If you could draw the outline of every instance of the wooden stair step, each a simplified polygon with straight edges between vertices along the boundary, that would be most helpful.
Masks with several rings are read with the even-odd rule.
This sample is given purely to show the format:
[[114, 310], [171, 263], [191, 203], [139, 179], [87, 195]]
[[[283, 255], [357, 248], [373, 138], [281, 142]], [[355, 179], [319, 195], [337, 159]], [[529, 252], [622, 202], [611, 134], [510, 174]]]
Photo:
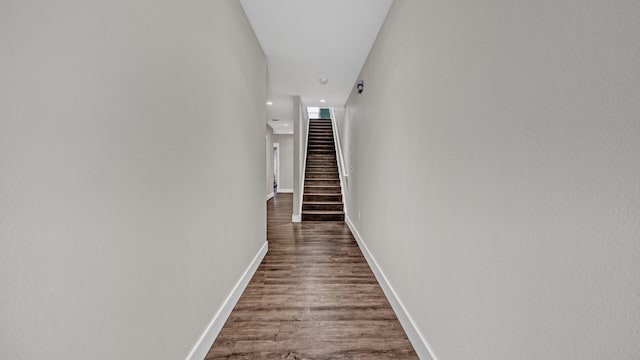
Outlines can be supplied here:
[[305, 186], [304, 189], [304, 193], [307, 194], [340, 194], [342, 193], [339, 185], [335, 186]]
[[340, 185], [320, 185], [316, 186], [310, 185], [305, 185], [304, 189], [304, 193], [310, 193], [308, 194], [317, 193], [341, 193], [341, 189]]
[[305, 221], [344, 221], [344, 211], [302, 211], [302, 220]]
[[332, 186], [334, 185], [339, 186], [340, 182], [339, 178], [327, 179], [314, 178], [314, 179], [305, 178], [305, 186], [322, 186], [327, 185]]
[[337, 167], [332, 167], [328, 168], [307, 168], [306, 170], [307, 172], [322, 173], [337, 173], [338, 171]]
[[314, 193], [312, 194], [304, 194], [303, 197], [303, 202], [326, 201], [335, 202], [342, 201], [342, 195], [339, 193], [335, 194], [327, 193]]
[[314, 174], [312, 175], [307, 174], [305, 175], [305, 179], [313, 180], [317, 179], [324, 180], [339, 180], [339, 175], [336, 173], [322, 173], [318, 174]]
[[342, 202], [304, 202], [303, 205], [303, 212], [306, 211], [343, 211], [343, 206]]

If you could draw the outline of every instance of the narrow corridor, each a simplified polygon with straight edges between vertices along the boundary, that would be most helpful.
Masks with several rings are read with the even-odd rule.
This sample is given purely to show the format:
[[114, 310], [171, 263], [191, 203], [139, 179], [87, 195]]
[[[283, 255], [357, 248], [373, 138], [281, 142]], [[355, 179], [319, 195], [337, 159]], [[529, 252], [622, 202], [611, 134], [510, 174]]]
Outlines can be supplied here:
[[269, 251], [242, 296], [208, 354], [208, 359], [418, 359], [401, 326], [349, 230], [343, 222], [313, 222], [291, 223], [292, 194], [279, 194], [267, 203], [267, 232]]

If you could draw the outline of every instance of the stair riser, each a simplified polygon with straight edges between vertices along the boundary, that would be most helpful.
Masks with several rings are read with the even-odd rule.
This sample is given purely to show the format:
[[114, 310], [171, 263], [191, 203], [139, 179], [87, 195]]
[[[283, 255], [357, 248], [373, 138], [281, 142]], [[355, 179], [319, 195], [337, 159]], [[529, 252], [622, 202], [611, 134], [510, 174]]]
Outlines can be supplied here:
[[323, 145], [317, 146], [312, 145], [307, 148], [307, 154], [312, 153], [312, 154], [320, 151], [324, 151], [329, 152], [335, 154], [335, 147], [331, 146], [327, 146]]
[[[335, 159], [329, 160], [325, 160], [322, 160], [322, 165], [325, 166], [329, 166], [337, 168], [337, 163]], [[308, 166], [312, 167], [316, 164], [310, 162], [306, 162]]]
[[335, 157], [331, 157], [333, 158], [324, 159], [320, 159], [308, 158], [306, 164], [310, 167], [337, 167], [337, 165]]
[[[306, 182], [307, 181], [312, 181], [316, 183], [309, 183], [309, 185], [340, 185], [340, 178], [338, 174], [322, 173], [322, 175], [317, 175], [319, 176], [314, 175], [310, 176], [306, 172], [304, 176]], [[323, 184], [322, 181], [331, 181], [331, 183]], [[333, 183], [337, 181], [338, 183], [336, 184]]]
[[326, 170], [337, 169], [337, 164], [332, 164], [326, 161], [321, 162], [323, 163], [313, 164], [314, 163], [307, 162], [307, 171], [321, 171]]
[[331, 173], [337, 173], [337, 167], [312, 167], [307, 166], [306, 172], [312, 172]]
[[310, 210], [319, 210], [338, 211], [343, 211], [343, 206], [342, 202], [337, 204], [303, 204], [303, 211]]
[[307, 186], [307, 187], [304, 188], [304, 193], [307, 194], [340, 194], [340, 188], [338, 187], [335, 188], [330, 186], [317, 187], [317, 188], [313, 187], [311, 188]]
[[309, 149], [316, 148], [327, 148], [334, 149], [335, 147], [336, 146], [332, 143], [309, 143], [308, 145]]
[[340, 185], [340, 183], [339, 179], [331, 180], [325, 180], [311, 179], [305, 178], [305, 185], [323, 186], [324, 185], [335, 186]]
[[324, 155], [335, 156], [336, 151], [334, 150], [336, 149], [324, 148], [310, 148], [306, 151], [309, 156], [314, 155]]
[[[323, 166], [330, 166], [336, 168], [337, 168], [337, 163], [335, 159], [333, 159], [329, 161], [327, 160], [323, 160], [322, 163]], [[312, 167], [318, 164], [313, 163], [308, 160], [307, 165], [307, 166]]]
[[305, 221], [344, 221], [344, 214], [304, 214], [303, 212], [302, 216], [302, 220]]
[[322, 194], [324, 195], [316, 194], [304, 194], [303, 201], [320, 202], [341, 202], [342, 198], [341, 194]]
[[335, 153], [335, 148], [332, 146], [309, 146], [308, 149], [308, 153], [314, 153], [320, 151], [325, 151]]
[[[337, 163], [335, 159], [323, 159], [322, 162], [322, 166], [328, 166], [337, 168]], [[319, 164], [312, 163], [308, 160], [307, 164], [309, 167], [313, 167]], [[309, 169], [307, 169], [308, 171], [309, 171]], [[310, 170], [310, 171], [314, 171], [312, 170]]]
[[315, 162], [322, 162], [322, 165], [333, 166], [337, 166], [336, 158], [335, 157], [331, 158], [321, 158], [323, 159], [312, 157], [307, 159], [307, 164], [312, 165], [319, 164]]
[[330, 147], [335, 148], [335, 144], [332, 142], [311, 142], [307, 144], [309, 148], [316, 147]]
[[335, 150], [333, 149], [308, 149], [308, 154], [311, 155], [326, 155], [335, 154]]
[[305, 178], [308, 179], [339, 179], [339, 176], [337, 172], [332, 173], [328, 172], [314, 173], [306, 172], [305, 174]]
[[332, 133], [309, 133], [309, 141], [319, 140], [324, 141], [328, 141], [334, 138]]

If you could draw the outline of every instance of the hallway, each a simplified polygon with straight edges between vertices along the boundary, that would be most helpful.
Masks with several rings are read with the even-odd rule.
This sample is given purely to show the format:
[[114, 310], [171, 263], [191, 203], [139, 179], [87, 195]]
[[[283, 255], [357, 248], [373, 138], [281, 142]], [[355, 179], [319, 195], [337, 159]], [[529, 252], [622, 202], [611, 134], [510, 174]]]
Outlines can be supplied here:
[[269, 251], [240, 299], [208, 354], [206, 359], [418, 359], [395, 315], [349, 230], [343, 222], [315, 222], [291, 223], [293, 195], [279, 194], [267, 202], [267, 232]]

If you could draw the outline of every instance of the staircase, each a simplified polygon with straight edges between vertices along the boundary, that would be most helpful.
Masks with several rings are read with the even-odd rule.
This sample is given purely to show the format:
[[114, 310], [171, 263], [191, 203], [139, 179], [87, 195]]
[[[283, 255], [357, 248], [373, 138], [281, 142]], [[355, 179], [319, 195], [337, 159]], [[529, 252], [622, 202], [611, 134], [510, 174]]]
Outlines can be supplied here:
[[330, 119], [310, 119], [309, 124], [309, 130], [303, 199], [302, 216], [302, 221], [344, 221], [344, 215], [341, 191], [332, 126]]

